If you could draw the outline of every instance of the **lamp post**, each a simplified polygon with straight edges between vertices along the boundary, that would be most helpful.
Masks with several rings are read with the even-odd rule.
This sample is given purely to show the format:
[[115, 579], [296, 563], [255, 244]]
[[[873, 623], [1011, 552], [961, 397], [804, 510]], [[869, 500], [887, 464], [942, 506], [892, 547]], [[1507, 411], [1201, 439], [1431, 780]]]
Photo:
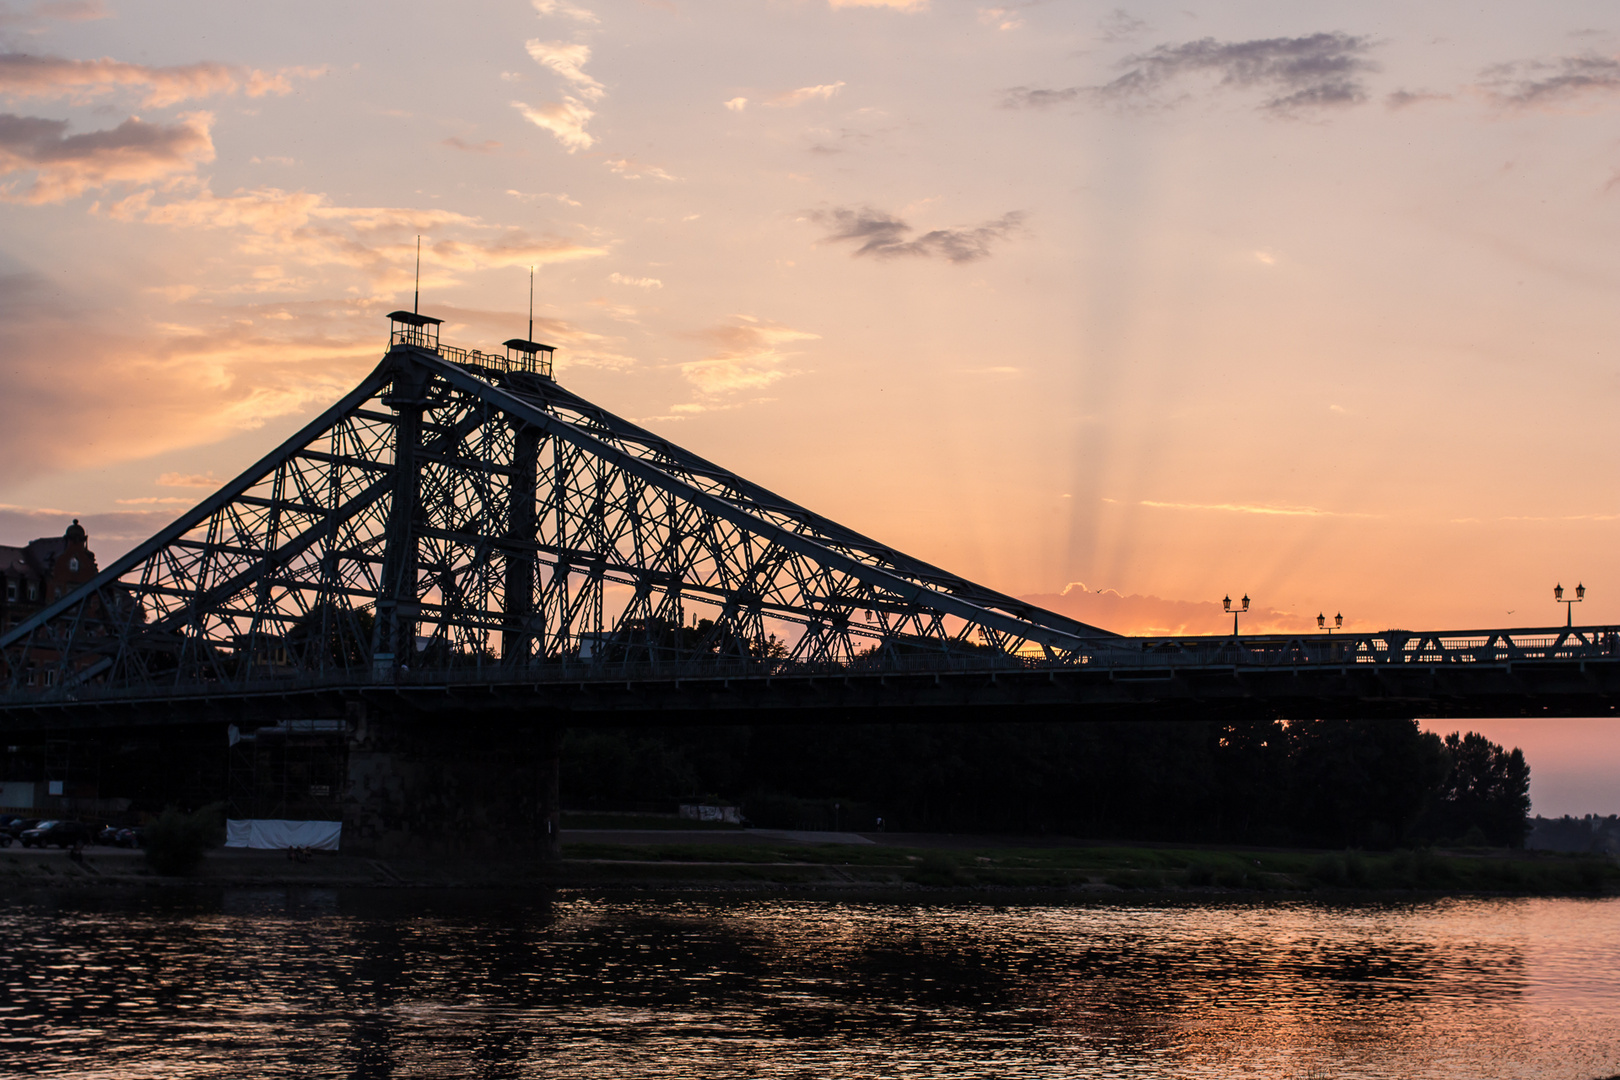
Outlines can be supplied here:
[[1232, 607], [1233, 602], [1228, 594], [1223, 599], [1223, 609], [1233, 615], [1234, 625], [1233, 635], [1238, 637], [1238, 618], [1240, 613], [1246, 613], [1250, 607], [1250, 598], [1245, 594], [1241, 599], [1241, 608], [1236, 610]]
[[1575, 591], [1575, 598], [1571, 600], [1565, 600], [1563, 596], [1564, 590], [1561, 583], [1556, 585], [1554, 591], [1555, 601], [1566, 605], [1566, 627], [1572, 627], [1572, 605], [1584, 600], [1585, 589], [1583, 584], [1577, 584]]
[[1335, 614], [1333, 627], [1326, 627], [1326, 619], [1325, 614], [1319, 613], [1317, 620], [1319, 630], [1325, 629], [1330, 637], [1334, 629], [1342, 629], [1343, 623], [1343, 618], [1342, 613]]

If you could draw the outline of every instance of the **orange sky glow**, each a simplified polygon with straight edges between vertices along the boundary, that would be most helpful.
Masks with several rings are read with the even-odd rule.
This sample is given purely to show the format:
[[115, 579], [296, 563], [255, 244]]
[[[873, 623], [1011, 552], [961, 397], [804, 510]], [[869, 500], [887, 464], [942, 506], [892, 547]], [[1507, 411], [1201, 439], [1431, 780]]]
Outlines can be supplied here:
[[[1342, 611], [1349, 630], [1532, 626], [1563, 622], [1552, 585], [1587, 585], [1579, 622], [1620, 623], [1620, 461], [1606, 437], [1619, 399], [1620, 21], [1607, 3], [1215, 5], [891, 0], [489, 0], [460, 4], [228, 4], [16, 0], [0, 4], [0, 541], [15, 543], [84, 518], [103, 561], [153, 532], [354, 385], [386, 346], [385, 312], [411, 303], [416, 237], [422, 237], [422, 310], [445, 319], [446, 342], [487, 349], [525, 329], [529, 266], [537, 267], [535, 337], [556, 346], [560, 382], [836, 520], [966, 576], [1123, 633], [1221, 633], [1223, 594], [1255, 598], [1245, 631], [1297, 631]], [[1537, 788], [1538, 810], [1620, 812], [1620, 747], [1604, 728], [1547, 721], [1518, 731], [1536, 767], [1586, 779]]]

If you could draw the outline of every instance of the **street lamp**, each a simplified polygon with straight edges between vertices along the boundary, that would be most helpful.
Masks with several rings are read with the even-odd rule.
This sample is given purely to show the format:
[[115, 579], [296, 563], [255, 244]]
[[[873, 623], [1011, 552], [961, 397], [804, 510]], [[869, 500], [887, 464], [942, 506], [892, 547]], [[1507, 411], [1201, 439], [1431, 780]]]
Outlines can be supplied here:
[[1342, 613], [1336, 614], [1334, 618], [1334, 627], [1327, 628], [1325, 614], [1319, 613], [1317, 620], [1319, 630], [1325, 629], [1330, 637], [1334, 629], [1342, 629], [1343, 623], [1343, 618]]
[[1223, 609], [1233, 615], [1234, 623], [1233, 637], [1238, 636], [1238, 614], [1248, 612], [1250, 605], [1250, 598], [1245, 594], [1241, 599], [1241, 608], [1235, 610], [1232, 606], [1233, 602], [1228, 594], [1223, 599]]
[[1583, 584], [1578, 584], [1575, 590], [1575, 597], [1572, 601], [1563, 599], [1564, 590], [1561, 584], [1555, 585], [1555, 601], [1565, 604], [1567, 614], [1566, 627], [1572, 627], [1572, 605], [1585, 599], [1584, 598], [1585, 589]]

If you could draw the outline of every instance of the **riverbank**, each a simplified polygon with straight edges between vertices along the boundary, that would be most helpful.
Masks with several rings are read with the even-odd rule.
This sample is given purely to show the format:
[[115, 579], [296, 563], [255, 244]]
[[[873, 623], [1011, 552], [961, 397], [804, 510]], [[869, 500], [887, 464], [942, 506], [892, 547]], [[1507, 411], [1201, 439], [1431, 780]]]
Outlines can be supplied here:
[[90, 847], [77, 861], [65, 851], [0, 849], [0, 889], [55, 887], [139, 887], [159, 885], [484, 888], [716, 888], [848, 891], [970, 890], [1084, 896], [1127, 893], [1198, 897], [1236, 894], [1395, 893], [1572, 896], [1620, 895], [1620, 861], [1601, 856], [1479, 849], [1378, 852], [1324, 852], [1237, 848], [1132, 846], [1007, 838], [789, 832], [768, 830], [700, 831], [577, 830], [564, 832], [564, 860], [554, 865], [519, 859], [410, 856], [383, 860], [339, 853], [316, 853], [302, 863], [280, 852], [211, 850], [191, 877], [166, 878], [152, 872], [140, 852]]

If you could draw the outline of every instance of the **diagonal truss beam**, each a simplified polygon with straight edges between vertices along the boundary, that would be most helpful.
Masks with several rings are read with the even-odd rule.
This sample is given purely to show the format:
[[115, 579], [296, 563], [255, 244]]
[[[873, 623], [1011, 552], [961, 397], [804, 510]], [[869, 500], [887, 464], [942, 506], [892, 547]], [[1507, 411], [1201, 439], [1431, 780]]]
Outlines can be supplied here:
[[92, 682], [115, 688], [255, 686], [312, 678], [364, 681], [396, 678], [403, 669], [487, 672], [489, 679], [542, 677], [551, 666], [744, 665], [767, 671], [823, 666], [878, 670], [928, 657], [969, 666], [1021, 665], [1033, 654], [1047, 662], [1082, 663], [1111, 648], [1116, 636], [1005, 596], [877, 543], [669, 443], [530, 372], [492, 369], [407, 343], [396, 345], [360, 385], [251, 468], [80, 588], [0, 637], [0, 693], [51, 693]]

